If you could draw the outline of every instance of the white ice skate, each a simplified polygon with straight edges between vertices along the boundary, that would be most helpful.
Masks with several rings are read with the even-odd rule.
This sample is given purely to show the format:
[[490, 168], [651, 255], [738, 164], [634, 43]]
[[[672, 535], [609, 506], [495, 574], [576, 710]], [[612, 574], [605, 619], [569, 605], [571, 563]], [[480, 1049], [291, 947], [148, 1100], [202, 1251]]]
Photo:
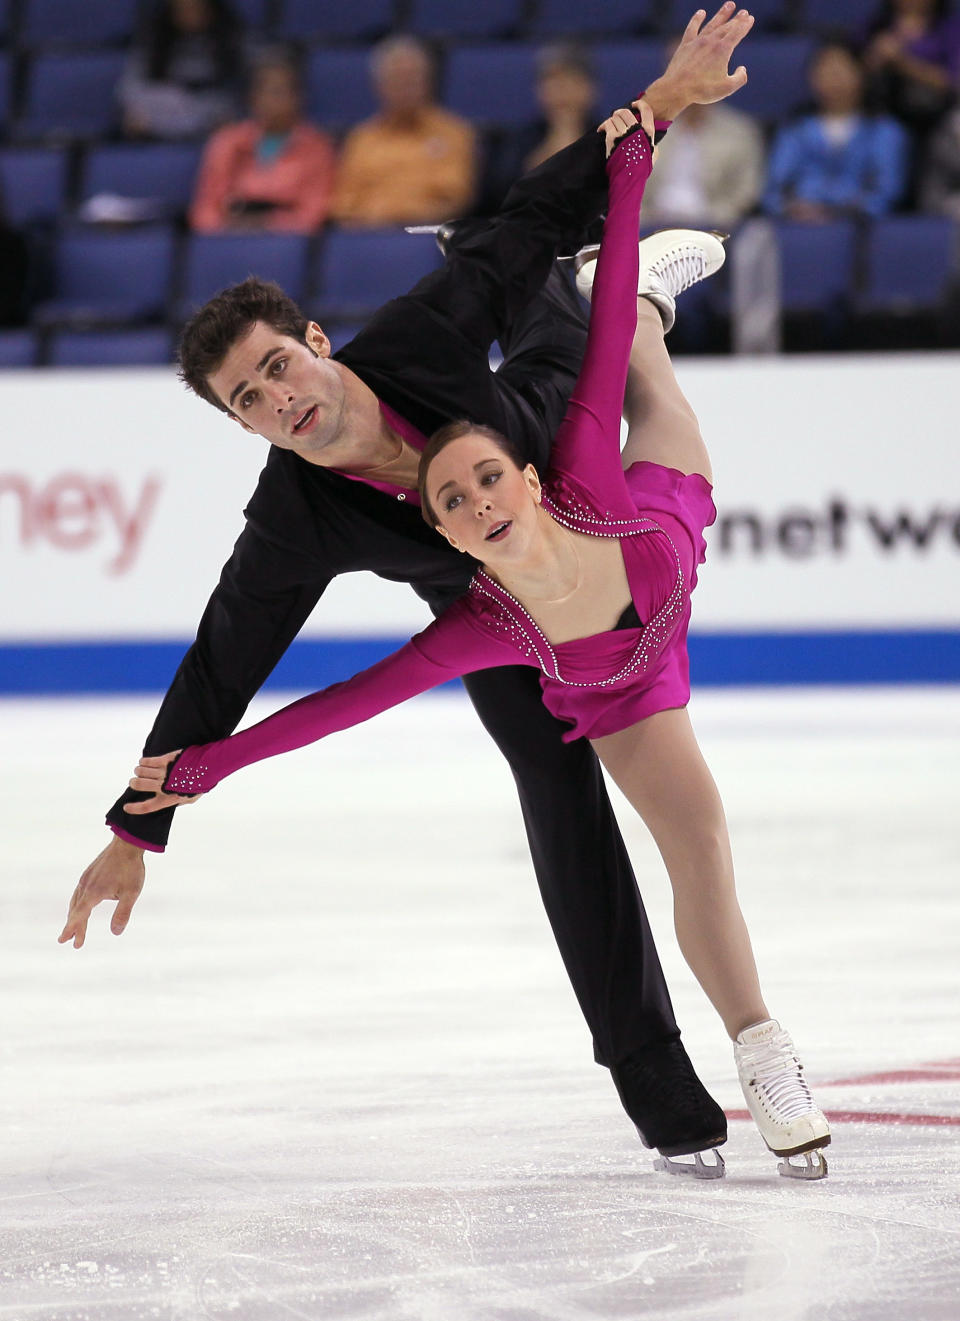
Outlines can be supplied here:
[[[811, 1096], [792, 1039], [776, 1020], [767, 1020], [753, 1025], [740, 1033], [734, 1045], [734, 1052], [741, 1084], [748, 1108], [768, 1148], [776, 1155], [785, 1157], [778, 1167], [781, 1176], [819, 1180], [828, 1174], [827, 1164], [821, 1149], [831, 1142], [828, 1121]], [[793, 1164], [790, 1157], [803, 1155], [803, 1164]]]
[[[640, 264], [637, 296], [647, 297], [660, 311], [665, 334], [673, 327], [676, 313], [675, 300], [680, 293], [718, 271], [725, 261], [724, 236], [713, 232], [668, 228], [639, 241]], [[580, 250], [574, 259], [577, 289], [585, 297], [590, 300], [600, 245], [591, 245]]]

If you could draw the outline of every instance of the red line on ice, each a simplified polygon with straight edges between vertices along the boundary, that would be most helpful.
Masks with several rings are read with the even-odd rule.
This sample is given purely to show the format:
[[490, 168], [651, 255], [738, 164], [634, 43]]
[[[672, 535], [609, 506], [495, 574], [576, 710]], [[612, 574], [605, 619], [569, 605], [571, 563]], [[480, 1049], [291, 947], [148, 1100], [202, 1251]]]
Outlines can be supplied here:
[[[960, 1115], [924, 1114], [914, 1114], [890, 1112], [848, 1111], [829, 1110], [825, 1112], [829, 1121], [837, 1123], [853, 1122], [899, 1125], [960, 1126]], [[751, 1120], [748, 1110], [728, 1110], [724, 1112], [729, 1120]]]

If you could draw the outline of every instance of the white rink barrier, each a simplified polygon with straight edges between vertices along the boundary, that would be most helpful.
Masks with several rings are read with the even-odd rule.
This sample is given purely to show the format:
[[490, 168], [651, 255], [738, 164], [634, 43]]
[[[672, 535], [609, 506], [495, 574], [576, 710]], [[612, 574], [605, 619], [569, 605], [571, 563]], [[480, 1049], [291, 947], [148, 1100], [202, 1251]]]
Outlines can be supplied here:
[[[677, 373], [697, 412], [713, 458], [719, 519], [708, 535], [709, 555], [695, 597], [692, 654], [704, 657], [700, 678], [706, 682], [858, 678], [835, 668], [878, 665], [877, 645], [896, 654], [892, 669], [859, 678], [960, 679], [957, 573], [960, 568], [960, 428], [957, 416], [960, 353], [681, 361]], [[0, 688], [27, 690], [41, 654], [64, 678], [39, 681], [41, 690], [92, 686], [78, 656], [99, 654], [103, 686], [129, 687], [109, 674], [136, 665], [142, 686], [163, 686], [173, 657], [189, 643], [210, 591], [242, 525], [242, 509], [264, 460], [265, 444], [185, 392], [171, 369], [6, 372], [0, 378], [5, 431], [0, 458], [0, 544], [4, 607], [0, 621]], [[350, 667], [422, 626], [430, 616], [408, 588], [353, 574], [330, 588], [304, 631], [311, 655], [341, 653]], [[143, 658], [162, 650], [161, 678]], [[103, 660], [110, 650], [127, 658], [116, 666]], [[728, 656], [716, 674], [716, 647]]]

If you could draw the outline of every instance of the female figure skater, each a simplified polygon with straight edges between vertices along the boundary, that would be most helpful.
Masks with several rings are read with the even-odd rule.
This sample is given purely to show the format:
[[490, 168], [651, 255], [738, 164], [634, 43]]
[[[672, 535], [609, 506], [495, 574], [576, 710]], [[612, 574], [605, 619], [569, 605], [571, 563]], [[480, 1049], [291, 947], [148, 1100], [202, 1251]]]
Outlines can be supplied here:
[[[703, 529], [715, 520], [709, 460], [695, 417], [677, 385], [662, 337], [673, 316], [672, 294], [720, 266], [724, 251], [715, 236], [679, 231], [644, 242], [659, 251], [644, 274], [649, 297], [638, 298], [638, 220], [644, 185], [652, 166], [654, 125], [648, 105], [640, 101], [642, 124], [626, 109], [606, 120], [610, 205], [593, 284], [590, 330], [585, 360], [543, 482], [532, 465], [522, 466], [507, 437], [464, 420], [440, 429], [422, 452], [419, 489], [424, 518], [456, 547], [482, 563], [464, 596], [396, 653], [355, 677], [305, 698], [231, 738], [141, 761], [130, 784], [157, 797], [125, 808], [130, 813], [154, 811], [174, 801], [165, 795], [198, 796], [244, 765], [313, 742], [466, 672], [519, 663], [538, 667], [547, 708], [571, 725], [567, 739], [589, 737], [604, 765], [648, 826], [664, 859], [674, 892], [676, 930], [682, 952], [730, 1034], [747, 1104], [769, 1149], [784, 1159], [781, 1174], [820, 1179], [828, 1170], [820, 1150], [831, 1141], [827, 1121], [811, 1097], [790, 1036], [768, 1015], [746, 927], [737, 901], [728, 835], [719, 795], [697, 745], [688, 716], [689, 685], [686, 635], [697, 568], [704, 558]], [[621, 403], [630, 428], [622, 457], [619, 448]], [[577, 280], [589, 290], [591, 269], [583, 267]]]

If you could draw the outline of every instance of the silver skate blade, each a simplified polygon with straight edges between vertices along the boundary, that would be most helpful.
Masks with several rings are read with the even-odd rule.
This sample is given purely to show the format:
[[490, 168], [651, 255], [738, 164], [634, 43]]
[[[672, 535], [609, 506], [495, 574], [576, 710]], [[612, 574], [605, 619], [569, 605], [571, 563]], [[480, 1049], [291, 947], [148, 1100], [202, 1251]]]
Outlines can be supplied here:
[[419, 225], [404, 226], [405, 232], [412, 235], [436, 235], [442, 227], [438, 224], [425, 224]]
[[781, 1176], [789, 1178], [807, 1180], [819, 1180], [828, 1176], [828, 1167], [826, 1159], [821, 1150], [802, 1152], [803, 1164], [792, 1164], [794, 1157], [788, 1157], [779, 1163], [778, 1170]]
[[715, 1180], [725, 1177], [725, 1163], [720, 1151], [713, 1148], [717, 1163], [707, 1163], [700, 1152], [693, 1153], [694, 1157], [693, 1163], [676, 1157], [660, 1156], [653, 1162], [654, 1169], [660, 1172], [703, 1180]]

